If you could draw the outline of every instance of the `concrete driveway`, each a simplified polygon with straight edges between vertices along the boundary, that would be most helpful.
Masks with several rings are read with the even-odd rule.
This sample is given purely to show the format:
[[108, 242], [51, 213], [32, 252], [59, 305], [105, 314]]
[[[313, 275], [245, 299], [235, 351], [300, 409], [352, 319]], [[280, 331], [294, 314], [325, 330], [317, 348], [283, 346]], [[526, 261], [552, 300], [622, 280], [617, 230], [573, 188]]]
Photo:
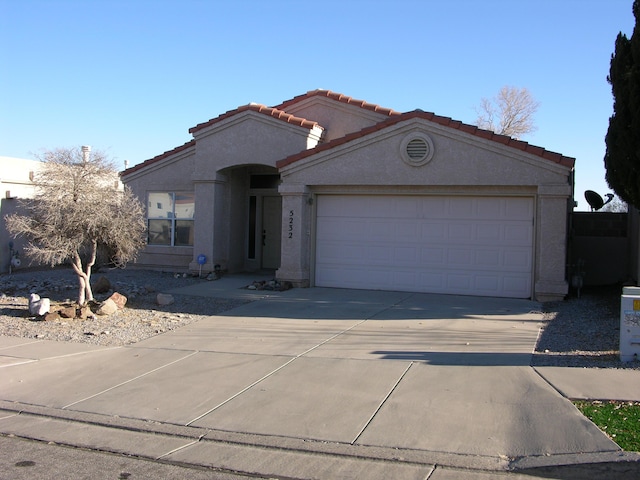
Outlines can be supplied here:
[[[65, 411], [193, 428], [203, 431], [243, 435], [284, 444], [301, 441], [318, 446], [326, 442], [349, 449], [426, 453], [447, 458], [448, 465], [497, 467], [521, 458], [620, 453], [619, 447], [595, 427], [529, 365], [542, 319], [538, 303], [520, 300], [313, 288], [277, 293], [216, 316], [123, 348], [72, 347], [61, 353], [59, 344], [49, 342], [15, 345], [6, 337], [0, 339], [5, 368], [0, 368], [1, 400]], [[178, 447], [169, 444], [161, 457], [179, 462], [214, 462], [204, 442]], [[22, 424], [9, 415], [0, 421], [0, 432], [19, 434]], [[242, 472], [245, 454], [225, 453], [227, 467]]]

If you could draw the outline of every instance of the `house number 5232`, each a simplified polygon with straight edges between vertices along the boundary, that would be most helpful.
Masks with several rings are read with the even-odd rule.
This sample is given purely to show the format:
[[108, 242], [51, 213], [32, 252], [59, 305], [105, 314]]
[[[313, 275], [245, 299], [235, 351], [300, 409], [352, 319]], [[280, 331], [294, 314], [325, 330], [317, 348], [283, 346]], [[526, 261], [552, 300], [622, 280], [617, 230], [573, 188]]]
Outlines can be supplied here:
[[290, 209], [288, 219], [288, 238], [291, 239], [293, 238], [293, 231], [294, 215], [294, 211]]

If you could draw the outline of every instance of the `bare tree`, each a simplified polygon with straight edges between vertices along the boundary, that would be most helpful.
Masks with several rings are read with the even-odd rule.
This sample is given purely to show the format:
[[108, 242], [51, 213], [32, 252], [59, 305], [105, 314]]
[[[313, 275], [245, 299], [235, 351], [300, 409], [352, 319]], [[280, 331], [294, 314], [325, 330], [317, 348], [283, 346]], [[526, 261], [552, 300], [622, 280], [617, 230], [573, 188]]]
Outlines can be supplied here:
[[526, 88], [517, 88], [504, 85], [493, 99], [482, 98], [480, 107], [476, 108], [478, 115], [476, 122], [478, 127], [484, 129], [492, 131], [498, 134], [510, 136], [517, 139], [536, 130], [534, 122], [534, 116], [540, 105], [532, 96]]
[[623, 213], [628, 212], [628, 204], [621, 199], [617, 196], [614, 196], [610, 202], [605, 203], [600, 211], [602, 212]]
[[110, 260], [118, 265], [123, 265], [134, 259], [145, 243], [145, 224], [143, 207], [128, 188], [118, 189], [118, 172], [101, 151], [90, 155], [89, 146], [75, 149], [58, 149], [45, 152], [42, 158], [43, 166], [34, 176], [33, 181], [36, 191], [35, 197], [25, 203], [28, 215], [13, 214], [5, 217], [8, 230], [14, 236], [24, 236], [30, 241], [25, 250], [26, 254], [38, 262], [53, 266], [69, 262], [78, 277], [79, 287], [77, 304], [82, 305], [93, 299], [90, 278], [99, 247], [110, 252]]

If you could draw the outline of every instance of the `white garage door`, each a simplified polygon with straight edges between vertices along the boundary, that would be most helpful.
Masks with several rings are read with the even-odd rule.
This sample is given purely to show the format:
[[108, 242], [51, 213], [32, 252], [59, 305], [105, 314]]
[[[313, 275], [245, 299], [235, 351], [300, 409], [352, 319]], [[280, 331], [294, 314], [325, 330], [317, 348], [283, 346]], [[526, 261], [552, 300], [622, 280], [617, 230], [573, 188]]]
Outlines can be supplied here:
[[316, 254], [315, 281], [316, 286], [525, 298], [531, 297], [533, 245], [533, 199], [529, 197], [406, 196], [364, 195], [320, 195], [317, 199]]

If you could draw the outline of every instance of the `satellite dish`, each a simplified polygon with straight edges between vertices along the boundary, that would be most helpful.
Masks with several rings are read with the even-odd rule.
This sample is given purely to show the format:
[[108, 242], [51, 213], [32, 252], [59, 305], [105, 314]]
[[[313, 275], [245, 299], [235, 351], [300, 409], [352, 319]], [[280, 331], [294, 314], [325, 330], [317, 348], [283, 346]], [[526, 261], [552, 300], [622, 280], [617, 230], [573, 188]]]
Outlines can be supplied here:
[[584, 192], [585, 198], [590, 206], [592, 211], [596, 211], [601, 209], [605, 205], [609, 203], [613, 200], [614, 196], [613, 194], [609, 193], [604, 196], [608, 197], [606, 203], [596, 191], [588, 190]]
[[584, 192], [585, 198], [590, 206], [592, 211], [596, 211], [600, 209], [604, 206], [604, 201], [600, 195], [596, 191], [588, 190]]

